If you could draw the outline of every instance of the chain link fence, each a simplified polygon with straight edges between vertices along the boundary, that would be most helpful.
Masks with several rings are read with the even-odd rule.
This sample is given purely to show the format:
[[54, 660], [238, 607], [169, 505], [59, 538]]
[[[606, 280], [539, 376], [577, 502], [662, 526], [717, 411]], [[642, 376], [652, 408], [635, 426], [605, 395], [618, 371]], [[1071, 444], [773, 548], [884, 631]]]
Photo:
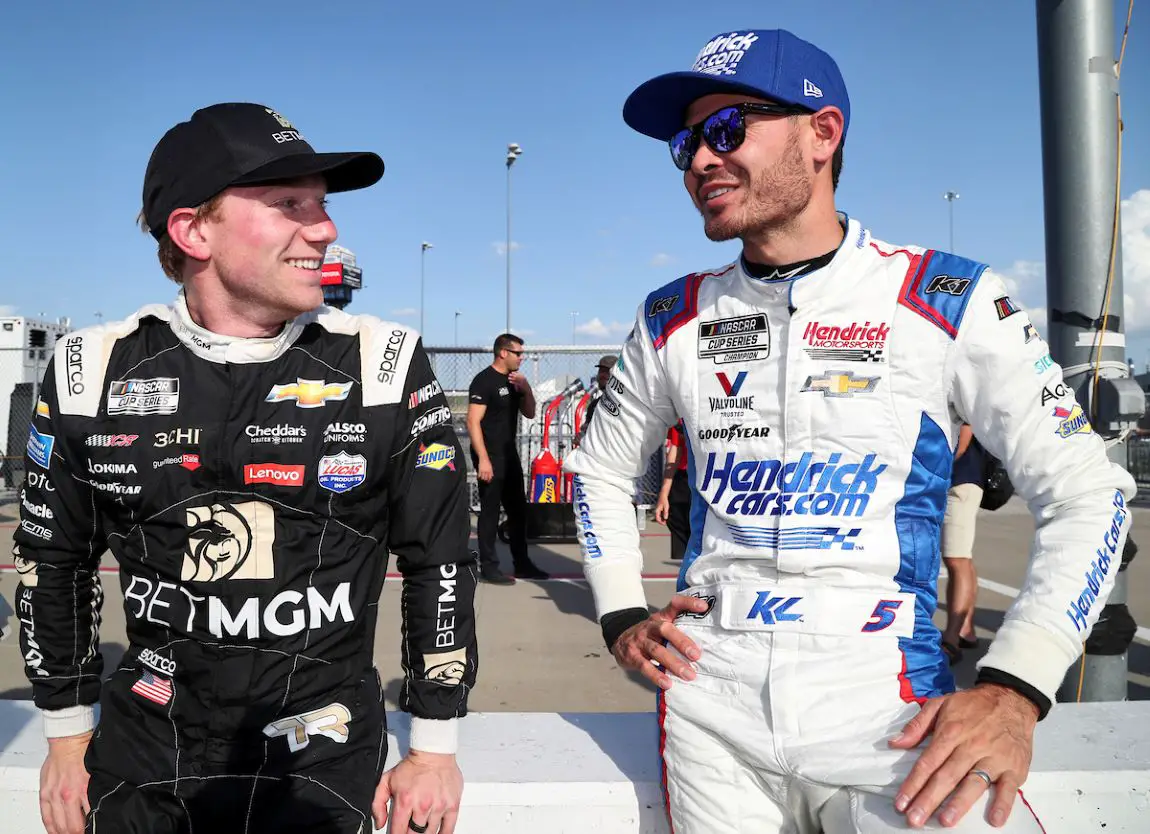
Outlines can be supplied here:
[[[542, 450], [545, 413], [551, 400], [577, 379], [583, 382], [584, 390], [592, 390], [596, 387], [597, 365], [603, 355], [618, 355], [620, 348], [616, 345], [526, 347], [520, 371], [529, 379], [537, 401], [537, 412], [534, 420], [520, 417], [518, 447], [525, 474], [525, 488], [530, 495], [530, 464]], [[490, 348], [470, 347], [426, 347], [432, 366], [444, 390], [453, 414], [454, 424], [466, 453], [470, 455], [470, 442], [466, 422], [469, 386], [473, 378], [494, 361]], [[567, 399], [552, 421], [549, 437], [551, 451], [558, 461], [570, 452], [574, 435], [575, 407], [582, 394]], [[634, 500], [637, 505], [654, 506], [662, 480], [663, 450], [662, 446], [651, 456], [646, 473], [637, 480]], [[475, 473], [471, 470], [469, 477], [473, 510], [478, 508], [478, 492]]]
[[29, 421], [39, 397], [40, 381], [54, 350], [51, 346], [37, 347], [0, 347], [0, 490], [17, 488], [23, 479], [26, 447]]

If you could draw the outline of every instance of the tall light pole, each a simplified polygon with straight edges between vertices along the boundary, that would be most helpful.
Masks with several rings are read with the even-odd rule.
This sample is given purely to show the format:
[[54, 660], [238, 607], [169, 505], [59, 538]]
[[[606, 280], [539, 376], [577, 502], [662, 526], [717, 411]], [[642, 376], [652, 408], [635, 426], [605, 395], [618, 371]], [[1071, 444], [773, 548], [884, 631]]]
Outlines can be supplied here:
[[506, 323], [505, 332], [510, 332], [511, 288], [511, 249], [512, 245], [511, 232], [511, 169], [516, 160], [522, 153], [522, 148], [515, 142], [508, 144], [506, 159], [507, 179], [507, 214], [506, 259]]
[[454, 345], [458, 346], [459, 342], [458, 331], [459, 322], [459, 318], [463, 313], [457, 309], [454, 314]]
[[419, 331], [422, 337], [424, 334], [424, 299], [425, 295], [424, 291], [425, 277], [425, 255], [428, 250], [433, 248], [433, 244], [425, 241], [421, 243], [420, 276], [420, 326]]
[[943, 196], [948, 201], [949, 207], [949, 231], [950, 233], [949, 248], [950, 253], [954, 254], [954, 201], [960, 198], [959, 193], [952, 191], [946, 191]]
[[576, 323], [579, 312], [577, 311], [571, 311], [572, 323], [572, 342], [573, 346], [576, 342]]

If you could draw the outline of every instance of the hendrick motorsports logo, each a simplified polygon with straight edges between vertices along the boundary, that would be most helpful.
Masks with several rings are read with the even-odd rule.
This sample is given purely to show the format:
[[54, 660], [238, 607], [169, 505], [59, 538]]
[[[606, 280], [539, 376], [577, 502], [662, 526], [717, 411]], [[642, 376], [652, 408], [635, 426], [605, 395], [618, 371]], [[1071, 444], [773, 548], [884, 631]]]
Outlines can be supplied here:
[[890, 328], [885, 322], [874, 324], [866, 320], [862, 323], [854, 322], [845, 325], [825, 326], [817, 321], [808, 322], [802, 338], [809, 346], [803, 349], [812, 360], [829, 361], [885, 362], [884, 351]]
[[[843, 463], [841, 453], [833, 453], [824, 461], [816, 460], [812, 453], [803, 453], [799, 460], [785, 463], [777, 459], [737, 461], [735, 452], [720, 453], [710, 452], [707, 457], [705, 470], [699, 490], [713, 506], [721, 507], [725, 496], [731, 492], [723, 510], [729, 515], [814, 515], [863, 516], [887, 464], [876, 464], [876, 454], [868, 454], [858, 463]], [[706, 496], [713, 489], [713, 495]]]

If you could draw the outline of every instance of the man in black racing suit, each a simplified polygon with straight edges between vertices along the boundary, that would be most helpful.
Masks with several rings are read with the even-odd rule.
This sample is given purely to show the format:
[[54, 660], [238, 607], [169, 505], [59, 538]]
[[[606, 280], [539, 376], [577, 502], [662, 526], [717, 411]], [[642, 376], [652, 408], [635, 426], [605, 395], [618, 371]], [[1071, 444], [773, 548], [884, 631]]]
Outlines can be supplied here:
[[[315, 154], [285, 118], [257, 104], [206, 107], [163, 137], [148, 168], [144, 215], [168, 272], [173, 241], [184, 287], [173, 306], [146, 306], [126, 320], [69, 334], [58, 343], [31, 426], [17, 550], [22, 651], [51, 746], [42, 776], [41, 805], [49, 832], [79, 831], [87, 814], [88, 831], [367, 831], [383, 822], [388, 799], [397, 825], [451, 834], [463, 784], [455, 760], [457, 728], [478, 669], [473, 608], [476, 566], [469, 551], [465, 464], [448, 407], [417, 333], [400, 325], [319, 306], [322, 252], [336, 235], [325, 207], [326, 192], [369, 186], [383, 174], [375, 154]], [[390, 551], [403, 575], [401, 708], [412, 714], [411, 754], [387, 774], [383, 692], [372, 661], [375, 622]], [[107, 679], [98, 643], [101, 597], [98, 568], [105, 549], [117, 559], [130, 647]], [[259, 302], [237, 315], [237, 297]], [[215, 153], [219, 163], [205, 175], [204, 159]]]

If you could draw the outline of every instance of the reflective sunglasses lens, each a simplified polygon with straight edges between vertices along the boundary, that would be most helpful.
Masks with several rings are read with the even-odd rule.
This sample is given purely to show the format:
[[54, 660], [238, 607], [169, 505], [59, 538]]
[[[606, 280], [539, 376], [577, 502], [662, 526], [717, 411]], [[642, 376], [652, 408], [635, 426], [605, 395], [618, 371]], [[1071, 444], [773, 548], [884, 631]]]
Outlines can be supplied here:
[[745, 123], [741, 113], [736, 107], [730, 107], [718, 111], [706, 119], [703, 125], [702, 132], [705, 139], [712, 149], [719, 153], [727, 153], [733, 151], [741, 145], [745, 137]]
[[697, 139], [692, 128], [685, 128], [671, 137], [668, 143], [673, 161], [679, 170], [688, 170], [691, 164], [697, 144]]

